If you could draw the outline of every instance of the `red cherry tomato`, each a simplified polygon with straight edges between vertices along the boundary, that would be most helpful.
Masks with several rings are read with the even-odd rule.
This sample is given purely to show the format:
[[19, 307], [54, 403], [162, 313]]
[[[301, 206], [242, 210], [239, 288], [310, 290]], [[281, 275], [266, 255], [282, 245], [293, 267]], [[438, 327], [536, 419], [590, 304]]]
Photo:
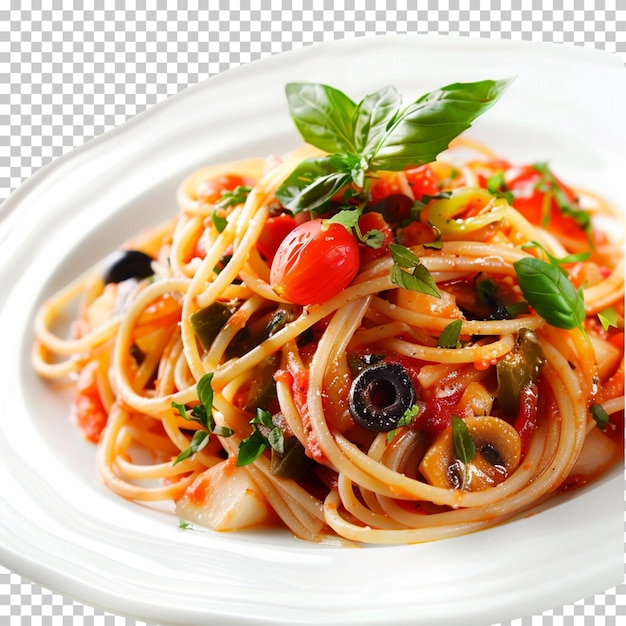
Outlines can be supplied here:
[[296, 226], [296, 222], [292, 216], [287, 214], [268, 218], [260, 235], [256, 245], [259, 251], [268, 261], [272, 261], [280, 244], [284, 239]]
[[354, 279], [359, 269], [359, 246], [354, 236], [341, 224], [324, 224], [322, 219], [315, 219], [299, 225], [287, 235], [278, 248], [271, 265], [270, 284], [277, 294], [289, 301], [302, 305], [322, 303], [336, 295]]
[[359, 220], [359, 229], [364, 237], [370, 231], [375, 230], [380, 231], [383, 235], [383, 240], [382, 244], [379, 248], [375, 248], [365, 245], [360, 246], [360, 260], [361, 264], [381, 258], [387, 254], [389, 243], [394, 242], [394, 237], [392, 229], [380, 213], [374, 211], [362, 214]]

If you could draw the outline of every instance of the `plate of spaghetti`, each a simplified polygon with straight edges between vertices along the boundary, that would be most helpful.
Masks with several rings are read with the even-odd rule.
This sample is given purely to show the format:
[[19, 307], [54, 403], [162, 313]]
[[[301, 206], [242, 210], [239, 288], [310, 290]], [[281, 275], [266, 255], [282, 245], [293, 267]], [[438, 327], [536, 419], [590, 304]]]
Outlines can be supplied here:
[[616, 183], [624, 166], [623, 66], [605, 55], [557, 47], [425, 37], [385, 37], [327, 44], [238, 68], [187, 91], [47, 167], [13, 195], [3, 210], [2, 317], [5, 407], [0, 436], [5, 487], [1, 496], [3, 561], [8, 567], [91, 604], [159, 623], [357, 623], [491, 623], [573, 601], [621, 582], [623, 537], [624, 287], [624, 217]]

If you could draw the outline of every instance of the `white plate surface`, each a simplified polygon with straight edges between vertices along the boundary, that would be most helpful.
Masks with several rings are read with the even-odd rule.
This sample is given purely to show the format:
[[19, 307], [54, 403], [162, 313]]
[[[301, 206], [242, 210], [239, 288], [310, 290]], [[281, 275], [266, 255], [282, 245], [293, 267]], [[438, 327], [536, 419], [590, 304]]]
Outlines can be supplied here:
[[553, 502], [536, 514], [470, 536], [425, 545], [347, 549], [334, 545], [308, 545], [282, 532], [215, 533], [180, 529], [173, 514], [119, 499], [101, 487], [94, 470], [94, 449], [80, 439], [68, 420], [68, 395], [53, 391], [32, 373], [29, 363], [33, 313], [40, 301], [137, 231], [173, 213], [175, 187], [186, 174], [206, 163], [284, 152], [300, 143], [289, 117], [283, 90], [286, 82], [308, 80], [336, 85], [356, 99], [390, 83], [408, 98], [451, 82], [517, 76], [503, 99], [474, 125], [471, 133], [514, 161], [548, 160], [559, 174], [619, 202], [624, 170], [626, 87], [622, 62], [607, 54], [565, 46], [423, 36], [382, 36], [327, 43], [274, 57], [232, 70], [185, 91], [44, 168], [9, 198], [0, 212], [0, 341], [1, 351], [0, 492], [0, 563], [54, 590], [112, 612], [162, 624], [410, 624], [414, 625], [489, 624], [567, 604], [621, 583], [623, 576], [623, 483], [620, 469], [593, 486]]

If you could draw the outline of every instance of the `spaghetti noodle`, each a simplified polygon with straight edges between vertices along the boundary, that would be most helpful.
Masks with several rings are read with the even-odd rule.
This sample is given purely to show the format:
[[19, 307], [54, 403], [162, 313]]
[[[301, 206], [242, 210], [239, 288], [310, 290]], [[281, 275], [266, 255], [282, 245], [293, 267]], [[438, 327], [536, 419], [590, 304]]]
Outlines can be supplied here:
[[[596, 478], [620, 459], [624, 400], [623, 369], [623, 310], [624, 278], [620, 215], [599, 197], [564, 185], [544, 163], [519, 168], [479, 144], [458, 137], [434, 161], [367, 173], [363, 186], [344, 180], [316, 207], [294, 210], [284, 198], [289, 178], [302, 162], [315, 162], [329, 153], [309, 145], [284, 156], [210, 166], [191, 174], [178, 188], [178, 215], [130, 240], [118, 259], [92, 269], [46, 301], [36, 315], [33, 363], [45, 379], [75, 378], [74, 418], [87, 438], [98, 445], [97, 465], [105, 484], [122, 497], [139, 501], [173, 501], [179, 517], [220, 530], [281, 523], [299, 537], [315, 542], [330, 534], [365, 543], [413, 543], [457, 536], [507, 520], [558, 493]], [[290, 279], [293, 264], [305, 257], [293, 233], [317, 221], [310, 264]], [[57, 318], [75, 301], [80, 302], [70, 338], [59, 337], [51, 330]], [[328, 266], [327, 249], [337, 250], [337, 240], [323, 241], [333, 223], [348, 240], [345, 256]], [[344, 263], [356, 260], [356, 272], [345, 285], [332, 286]], [[288, 299], [290, 280], [311, 296], [311, 302]], [[547, 281], [561, 288], [544, 302], [537, 294]], [[620, 222], [619, 229], [601, 231], [602, 219]]]

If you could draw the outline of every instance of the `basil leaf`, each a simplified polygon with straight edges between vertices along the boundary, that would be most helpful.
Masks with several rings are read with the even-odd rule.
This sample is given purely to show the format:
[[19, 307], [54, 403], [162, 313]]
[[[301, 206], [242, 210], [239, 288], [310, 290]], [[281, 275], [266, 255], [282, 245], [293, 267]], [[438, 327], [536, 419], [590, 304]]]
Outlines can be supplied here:
[[593, 419], [595, 420], [597, 426], [602, 430], [604, 430], [609, 421], [609, 416], [605, 409], [600, 404], [594, 403], [589, 406]]
[[277, 189], [275, 195], [278, 201], [287, 209], [295, 214], [305, 210], [313, 211], [322, 207], [338, 192], [352, 181], [349, 165], [344, 159], [335, 155], [303, 160]]
[[396, 265], [406, 268], [412, 268], [420, 264], [419, 258], [409, 249], [397, 243], [390, 243], [389, 248], [393, 260]]
[[489, 278], [485, 279], [479, 280], [475, 282], [476, 290], [479, 301], [484, 303], [489, 301], [493, 297], [495, 288], [495, 284], [493, 280]]
[[252, 424], [259, 424], [271, 429], [275, 427], [274, 423], [273, 423], [271, 414], [266, 410], [261, 408], [257, 408], [256, 412], [256, 416], [249, 422]]
[[424, 95], [398, 115], [375, 148], [369, 165], [372, 170], [400, 170], [434, 161], [439, 153], [447, 149], [450, 142], [470, 126], [475, 119], [490, 108], [508, 87], [510, 80], [488, 80], [472, 83], [455, 83]]
[[448, 324], [443, 330], [438, 340], [438, 347], [455, 349], [461, 346], [459, 339], [460, 332], [462, 327], [462, 319], [457, 319]]
[[280, 454], [284, 454], [284, 436], [282, 431], [279, 427], [274, 427], [270, 432], [267, 439], [270, 447]]
[[252, 187], [248, 186], [237, 185], [233, 190], [223, 192], [220, 198], [216, 204], [218, 207], [225, 208], [245, 203], [248, 196], [252, 189]]
[[414, 418], [418, 416], [424, 405], [423, 403], [419, 404], [413, 404], [410, 408], [406, 409], [397, 424], [395, 429], [388, 431], [387, 436], [387, 442], [390, 443], [393, 441], [396, 432], [398, 428], [410, 425]]
[[211, 216], [211, 220], [218, 233], [223, 232], [226, 227], [228, 222], [226, 218], [218, 215], [217, 209], [213, 209]]
[[208, 414], [212, 414], [213, 400], [213, 390], [211, 384], [212, 383], [213, 373], [206, 373], [198, 381], [196, 387], [196, 392], [199, 400], [206, 409]]
[[467, 465], [473, 459], [476, 450], [475, 445], [468, 427], [462, 419], [455, 415], [452, 415], [452, 436], [454, 452], [455, 457], [463, 463]]
[[329, 153], [358, 152], [354, 139], [354, 124], [353, 120], [357, 105], [341, 91], [327, 85], [312, 83], [289, 83], [286, 87], [286, 94], [291, 116], [298, 130], [306, 142]]
[[252, 434], [240, 443], [236, 465], [240, 467], [247, 465], [257, 460], [268, 446], [266, 438], [257, 430], [253, 430]]
[[537, 248], [541, 249], [548, 259], [551, 264], [560, 268], [563, 273], [567, 276], [567, 271], [560, 266], [581, 262], [587, 260], [591, 256], [589, 252], [572, 253], [560, 258], [553, 255], [541, 244], [535, 241], [531, 241], [521, 246], [522, 249]]
[[174, 465], [190, 457], [194, 454], [202, 450], [209, 442], [209, 433], [205, 430], [197, 430], [193, 436], [189, 447], [180, 453], [174, 461], [173, 464]]
[[503, 170], [498, 170], [486, 179], [486, 187], [490, 194], [494, 195], [496, 197], [500, 197], [505, 198], [509, 205], [513, 205], [514, 198], [513, 194], [506, 189], [506, 184]]
[[[417, 256], [408, 249], [398, 244], [390, 243], [389, 247], [394, 263], [390, 269], [390, 278], [392, 283], [400, 287], [429, 295], [439, 299], [441, 295], [435, 282], [432, 276], [426, 267], [422, 264]], [[412, 269], [411, 273], [401, 268]]]
[[361, 239], [365, 245], [373, 249], [380, 249], [384, 243], [385, 237], [384, 233], [377, 229], [371, 229], [365, 233]]
[[394, 87], [389, 86], [365, 97], [359, 104], [355, 112], [354, 134], [356, 151], [361, 154], [366, 155], [375, 148], [385, 133], [389, 123], [393, 120], [401, 105], [401, 97]]
[[557, 327], [569, 330], [576, 328], [581, 328], [586, 315], [582, 289], [576, 290], [560, 267], [533, 257], [519, 259], [513, 264], [516, 272], [519, 285], [524, 297], [533, 309], [550, 324]]

